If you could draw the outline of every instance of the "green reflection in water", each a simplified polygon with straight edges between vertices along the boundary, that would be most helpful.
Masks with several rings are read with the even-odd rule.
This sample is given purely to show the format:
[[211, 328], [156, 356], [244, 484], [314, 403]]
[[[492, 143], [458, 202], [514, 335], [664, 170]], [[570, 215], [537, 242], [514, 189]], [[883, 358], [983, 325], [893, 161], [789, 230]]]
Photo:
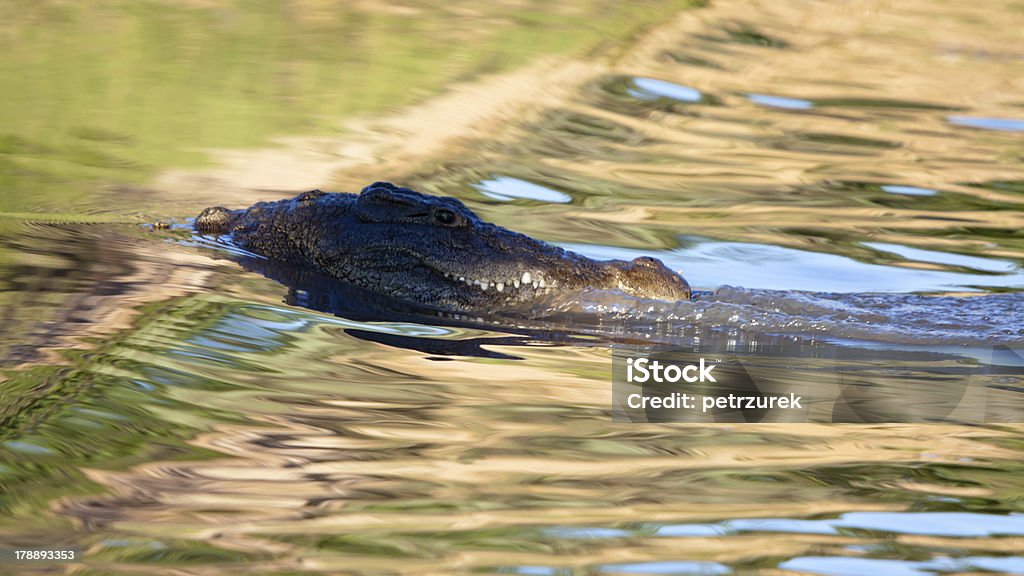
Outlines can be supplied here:
[[7, 79], [0, 93], [0, 212], [68, 210], [70, 200], [77, 211], [119, 212], [121, 208], [93, 198], [99, 183], [142, 183], [158, 169], [201, 163], [207, 148], [235, 148], [265, 144], [272, 135], [339, 132], [339, 119], [408, 104], [456, 80], [522, 65], [535, 56], [611, 46], [616, 42], [694, 2], [690, 0], [661, 0], [638, 3], [609, 3], [596, 0], [550, 3], [419, 2], [413, 5], [336, 2], [277, 3], [227, 2], [131, 2], [108, 0], [98, 3], [20, 3], [4, 24], [0, 75]]
[[[198, 406], [185, 407], [181, 402], [154, 393], [154, 385], [144, 380], [132, 358], [146, 347], [133, 342], [147, 333], [143, 330], [116, 336], [87, 351], [71, 349], [62, 352], [68, 365], [58, 366], [43, 365], [3, 371], [4, 383], [0, 390], [0, 461], [7, 463], [0, 477], [0, 525], [17, 526], [36, 515], [46, 502], [57, 496], [92, 492], [93, 488], [79, 467], [123, 470], [146, 460], [199, 460], [221, 454], [184, 443], [206, 422], [218, 420], [217, 414]], [[172, 311], [180, 304], [173, 300], [144, 308], [137, 324], [151, 329], [173, 319]], [[191, 416], [183, 419], [171, 417], [178, 409]]]

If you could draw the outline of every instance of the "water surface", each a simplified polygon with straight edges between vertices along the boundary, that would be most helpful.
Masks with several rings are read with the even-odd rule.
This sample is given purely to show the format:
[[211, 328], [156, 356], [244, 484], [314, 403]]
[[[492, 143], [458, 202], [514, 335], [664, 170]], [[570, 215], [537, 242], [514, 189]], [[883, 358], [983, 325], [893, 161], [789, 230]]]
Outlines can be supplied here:
[[[720, 2], [683, 11], [677, 2], [618, 9], [600, 3], [463, 5], [301, 4], [268, 11], [209, 3], [26, 7], [0, 27], [8, 52], [0, 115], [0, 359], [0, 546], [78, 545], [88, 554], [84, 573], [144, 573], [865, 574], [1024, 573], [1024, 442], [1019, 424], [972, 422], [836, 425], [616, 423], [611, 416], [611, 357], [626, 347], [667, 344], [755, 357], [769, 349], [795, 385], [814, 386], [835, 357], [870, 385], [916, 384], [941, 399], [948, 374], [969, 374], [974, 384], [1003, 395], [1002, 420], [1019, 416], [1024, 315], [1024, 142], [1021, 138], [1024, 12], [1014, 2], [870, 3]], [[373, 155], [316, 186], [351, 190], [355, 173], [458, 197], [487, 219], [597, 258], [656, 256], [683, 273], [700, 293], [693, 302], [650, 302], [602, 292], [556, 303], [546, 316], [409, 318], [374, 315], [281, 285], [225, 250], [197, 242], [185, 231], [142, 227], [156, 218], [181, 223], [204, 206], [289, 196], [295, 189], [224, 184], [229, 171], [207, 172], [219, 157], [255, 158], [280, 180], [300, 179], [291, 138], [311, 138], [325, 157], [406, 138], [348, 122], [354, 116], [450, 97], [443, 89], [484, 72], [507, 71], [559, 53], [572, 74], [539, 76], [536, 103], [447, 142], [429, 159]], [[437, 117], [408, 113], [404, 134], [434, 134]]]

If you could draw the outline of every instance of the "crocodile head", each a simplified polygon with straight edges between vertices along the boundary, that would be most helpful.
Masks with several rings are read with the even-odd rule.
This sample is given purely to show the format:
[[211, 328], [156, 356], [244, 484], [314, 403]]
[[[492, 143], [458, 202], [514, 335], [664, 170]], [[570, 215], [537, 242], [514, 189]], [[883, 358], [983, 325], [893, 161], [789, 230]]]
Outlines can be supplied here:
[[196, 229], [205, 232], [232, 233], [235, 243], [251, 252], [305, 266], [377, 293], [438, 308], [459, 310], [492, 308], [528, 302], [553, 292], [582, 290], [587, 288], [619, 290], [638, 297], [672, 300], [687, 299], [691, 293], [685, 280], [654, 258], [638, 258], [631, 261], [596, 261], [481, 220], [458, 199], [424, 194], [380, 181], [365, 188], [359, 195], [309, 192], [289, 200], [258, 204], [247, 210], [206, 209], [196, 221]]

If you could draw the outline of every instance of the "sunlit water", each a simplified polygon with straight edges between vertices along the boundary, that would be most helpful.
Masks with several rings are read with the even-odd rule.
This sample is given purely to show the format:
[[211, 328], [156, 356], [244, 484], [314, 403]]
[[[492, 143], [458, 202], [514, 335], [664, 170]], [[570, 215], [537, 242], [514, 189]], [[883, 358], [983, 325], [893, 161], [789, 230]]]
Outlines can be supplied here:
[[[47, 144], [12, 135], [2, 142], [6, 213], [0, 214], [3, 378], [0, 390], [0, 546], [77, 545], [93, 573], [363, 573], [932, 575], [958, 573], [1024, 573], [1024, 439], [1018, 424], [616, 424], [611, 417], [611, 356], [623, 347], [658, 344], [751, 355], [774, 349], [795, 384], [814, 385], [822, 366], [838, 357], [873, 384], [912, 383], [943, 393], [940, 374], [969, 371], [977, 384], [1021, 402], [1024, 290], [1024, 127], [1024, 12], [1011, 2], [825, 4], [795, 1], [715, 4], [662, 20], [650, 33], [626, 40], [607, 67], [563, 102], [460, 145], [428, 165], [382, 176], [425, 190], [459, 196], [485, 218], [597, 258], [656, 256], [683, 273], [699, 292], [693, 302], [645, 302], [614, 293], [587, 293], [514, 316], [412, 318], [371, 316], [290, 289], [242, 265], [238, 255], [178, 231], [141, 227], [140, 213], [183, 222], [199, 208], [137, 185], [195, 150], [141, 124], [134, 161], [115, 163], [112, 152], [133, 142], [79, 127]], [[301, 87], [287, 97], [309, 104], [319, 118], [336, 87]], [[202, 145], [263, 145], [262, 132], [287, 134], [287, 126], [263, 124], [248, 137], [213, 138]], [[331, 63], [331, 55], [296, 53], [287, 62], [297, 77]], [[166, 157], [141, 153], [157, 143], [176, 146]], [[324, 15], [311, 9], [304, 24], [323, 31]], [[531, 28], [499, 12], [491, 25]], [[1003, 406], [1002, 418], [1020, 417], [1019, 403]], [[23, 193], [33, 178], [41, 182], [38, 198]], [[131, 123], [110, 120], [109, 131], [131, 131]], [[372, 18], [408, 18], [397, 7]], [[38, 131], [68, 128], [56, 117]], [[233, 101], [231, 114], [245, 120], [245, 106]], [[212, 190], [203, 204], [224, 204]], [[343, 57], [359, 62], [359, 45]], [[399, 63], [377, 64], [399, 75]], [[201, 187], [182, 194], [202, 199]]]

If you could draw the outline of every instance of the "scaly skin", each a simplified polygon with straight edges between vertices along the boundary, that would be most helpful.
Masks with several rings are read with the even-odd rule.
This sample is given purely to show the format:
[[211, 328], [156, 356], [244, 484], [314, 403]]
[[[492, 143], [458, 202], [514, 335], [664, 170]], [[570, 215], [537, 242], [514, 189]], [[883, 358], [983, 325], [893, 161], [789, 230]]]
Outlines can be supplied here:
[[450, 197], [432, 196], [378, 181], [357, 194], [310, 192], [276, 202], [262, 202], [241, 211], [221, 207], [207, 208], [195, 219], [194, 228], [202, 234], [231, 234], [233, 243], [248, 251], [337, 278], [367, 290], [442, 310], [491, 310], [530, 302], [556, 291], [578, 291], [589, 288], [618, 290], [639, 297], [674, 301], [691, 297], [687, 282], [655, 258], [643, 257], [628, 261], [597, 261], [481, 220], [460, 201]]

